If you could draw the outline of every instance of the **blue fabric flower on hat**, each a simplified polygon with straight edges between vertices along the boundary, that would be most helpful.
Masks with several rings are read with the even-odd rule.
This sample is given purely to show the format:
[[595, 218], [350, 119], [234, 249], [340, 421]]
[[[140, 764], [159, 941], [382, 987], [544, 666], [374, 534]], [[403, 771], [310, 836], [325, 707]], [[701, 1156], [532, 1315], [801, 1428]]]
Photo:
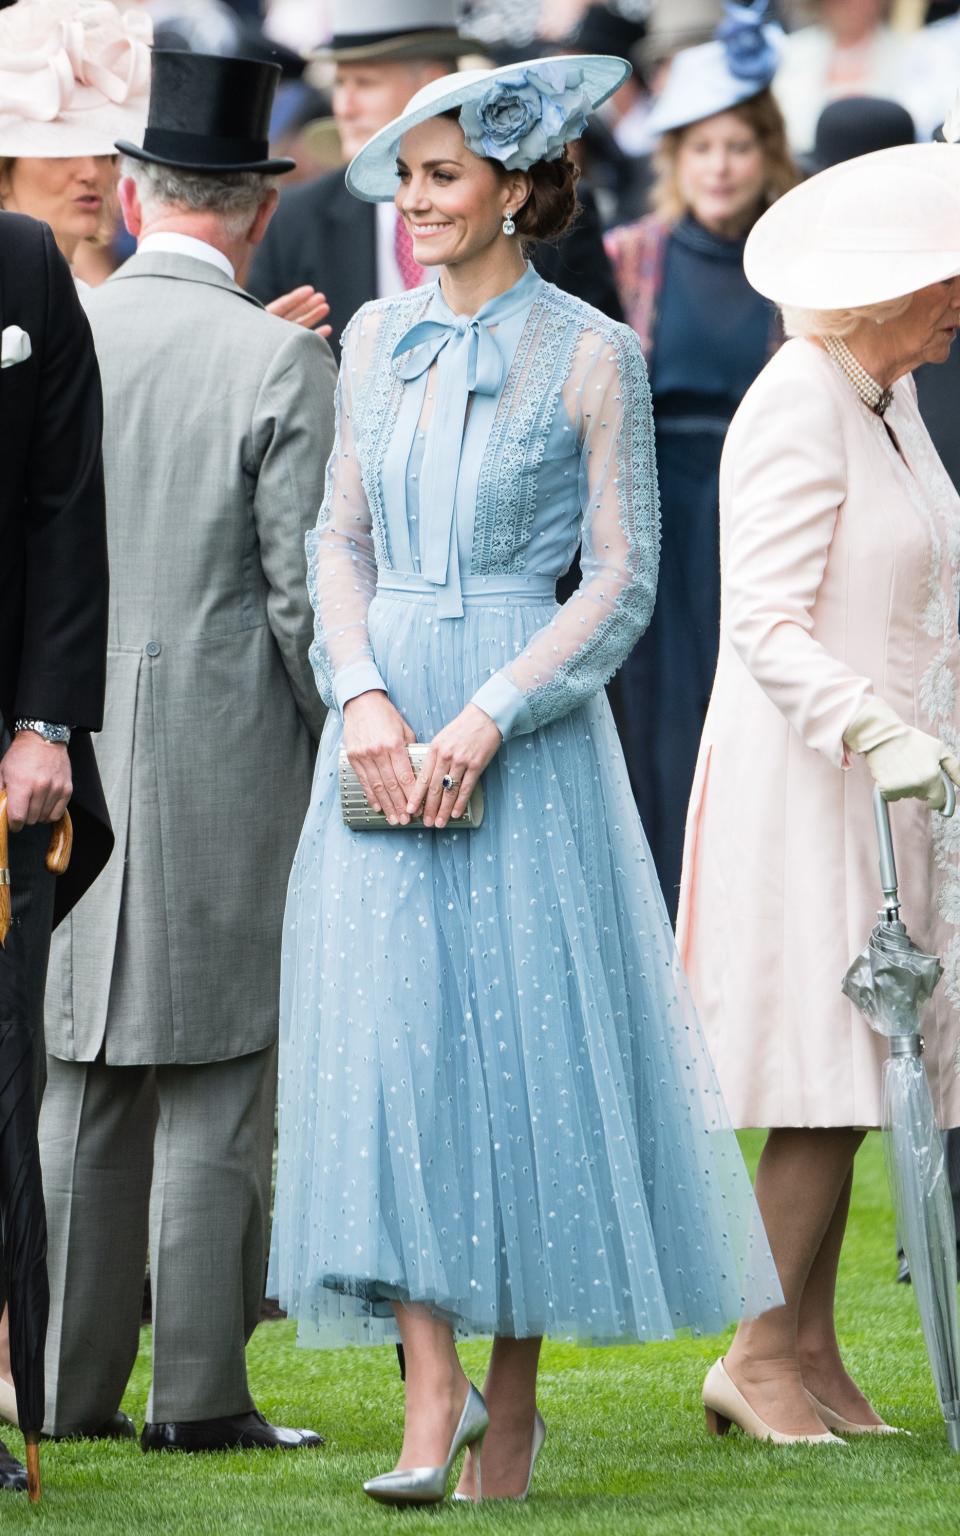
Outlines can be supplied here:
[[755, 82], [759, 91], [772, 81], [779, 62], [777, 53], [764, 26], [768, 0], [760, 0], [759, 4], [736, 4], [728, 0], [725, 6], [726, 16], [717, 29], [716, 37], [724, 45], [727, 65], [732, 75], [739, 79]]
[[464, 103], [459, 116], [467, 147], [478, 156], [500, 160], [506, 170], [527, 169], [538, 161], [558, 159], [566, 143], [582, 135], [591, 105], [580, 68], [545, 63], [499, 80], [474, 100]]

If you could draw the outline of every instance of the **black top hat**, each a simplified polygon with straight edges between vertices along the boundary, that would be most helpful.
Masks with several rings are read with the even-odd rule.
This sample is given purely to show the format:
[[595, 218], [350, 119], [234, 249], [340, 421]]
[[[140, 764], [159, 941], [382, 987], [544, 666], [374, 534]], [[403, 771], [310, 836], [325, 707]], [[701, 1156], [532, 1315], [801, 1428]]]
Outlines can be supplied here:
[[803, 163], [804, 169], [812, 174], [870, 152], [915, 142], [916, 131], [912, 115], [898, 102], [878, 97], [857, 96], [841, 98], [828, 104], [822, 111], [817, 122], [813, 150]]
[[277, 175], [295, 169], [294, 159], [269, 157], [269, 120], [281, 68], [274, 63], [173, 50], [154, 50], [148, 120], [142, 146], [119, 140], [116, 147], [131, 158], [181, 169], [217, 173], [251, 171]]
[[570, 37], [570, 46], [575, 46], [579, 52], [608, 54], [630, 58], [632, 49], [645, 38], [647, 31], [646, 22], [631, 20], [610, 9], [607, 4], [590, 4]]

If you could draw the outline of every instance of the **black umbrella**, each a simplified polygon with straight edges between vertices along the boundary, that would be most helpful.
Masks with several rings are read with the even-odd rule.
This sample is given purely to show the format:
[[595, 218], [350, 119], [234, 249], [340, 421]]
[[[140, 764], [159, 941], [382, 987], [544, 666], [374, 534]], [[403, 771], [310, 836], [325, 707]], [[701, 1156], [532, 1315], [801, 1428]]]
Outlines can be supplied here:
[[0, 1219], [2, 1223], [12, 1376], [16, 1389], [18, 1420], [25, 1439], [29, 1497], [33, 1502], [40, 1498], [39, 1439], [44, 1417], [44, 1351], [49, 1309], [46, 1224], [37, 1136], [37, 1121], [34, 1095], [33, 1042], [31, 1030], [21, 1018], [0, 1021]]
[[[46, 1223], [38, 1145], [32, 1033], [26, 1020], [15, 1013], [0, 1020], [0, 1212], [9, 1321], [11, 1367], [16, 1393], [19, 1424], [25, 1439], [29, 1498], [33, 1503], [41, 1499], [39, 1444], [44, 1415], [44, 1354], [49, 1308]], [[72, 844], [72, 828], [68, 814], [53, 830], [46, 862], [52, 873], [62, 873], [68, 865]], [[0, 890], [9, 895], [8, 838], [6, 795], [0, 790]], [[0, 945], [5, 944], [11, 917], [8, 902], [0, 904]]]

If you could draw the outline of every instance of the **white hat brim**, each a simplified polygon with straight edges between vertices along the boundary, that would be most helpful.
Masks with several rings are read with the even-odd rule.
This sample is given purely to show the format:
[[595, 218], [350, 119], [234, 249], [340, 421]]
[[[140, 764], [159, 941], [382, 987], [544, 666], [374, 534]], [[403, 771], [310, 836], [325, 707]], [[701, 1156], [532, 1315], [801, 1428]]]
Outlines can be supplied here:
[[67, 158], [87, 156], [113, 156], [117, 155], [116, 140], [120, 138], [141, 139], [147, 122], [147, 102], [145, 98], [133, 106], [107, 104], [91, 109], [68, 111], [51, 121], [39, 122], [8, 114], [0, 116], [0, 158]]
[[498, 79], [508, 80], [521, 71], [555, 63], [580, 68], [583, 73], [583, 84], [593, 111], [617, 90], [632, 71], [627, 60], [605, 55], [564, 55], [554, 58], [533, 59], [498, 68], [463, 71], [434, 80], [415, 95], [407, 111], [386, 125], [358, 152], [347, 168], [346, 183], [351, 193], [363, 200], [373, 202], [392, 201], [399, 185], [396, 169], [396, 157], [401, 139], [413, 127], [464, 104], [485, 91]]
[[765, 212], [749, 235], [744, 252], [744, 269], [750, 285], [777, 305], [816, 310], [849, 309], [891, 301], [960, 274], [960, 149], [946, 144], [911, 144], [878, 151], [831, 167], [788, 192]]

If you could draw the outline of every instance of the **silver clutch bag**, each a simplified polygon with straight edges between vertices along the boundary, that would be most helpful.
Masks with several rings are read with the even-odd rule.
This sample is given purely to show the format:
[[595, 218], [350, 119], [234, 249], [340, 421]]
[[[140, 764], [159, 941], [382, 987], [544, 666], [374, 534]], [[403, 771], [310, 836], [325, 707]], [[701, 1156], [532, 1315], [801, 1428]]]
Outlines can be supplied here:
[[[341, 811], [345, 825], [354, 831], [373, 830], [406, 831], [423, 828], [422, 817], [414, 817], [404, 826], [391, 824], [384, 813], [374, 811], [369, 805], [359, 779], [351, 765], [345, 750], [341, 749], [339, 756], [339, 778]], [[458, 818], [451, 818], [447, 824], [449, 828], [474, 830], [481, 825], [484, 814], [484, 798], [482, 782], [478, 782], [471, 796], [464, 814]], [[410, 744], [407, 749], [415, 776], [419, 776], [423, 762], [429, 751], [428, 745]]]

